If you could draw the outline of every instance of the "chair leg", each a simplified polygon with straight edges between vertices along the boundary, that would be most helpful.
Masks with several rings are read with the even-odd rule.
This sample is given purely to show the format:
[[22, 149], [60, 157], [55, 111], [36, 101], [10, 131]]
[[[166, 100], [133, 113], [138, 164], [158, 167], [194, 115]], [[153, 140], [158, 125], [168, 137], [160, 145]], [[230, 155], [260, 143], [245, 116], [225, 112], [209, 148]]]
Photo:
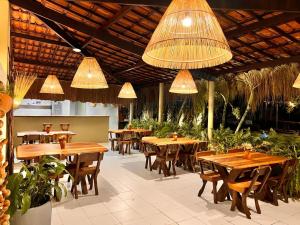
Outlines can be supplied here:
[[257, 196], [254, 194], [254, 198], [255, 202], [256, 210], [258, 214], [261, 214], [261, 210], [259, 204]]
[[198, 195], [200, 198], [204, 190], [207, 183], [207, 181], [206, 180], [202, 180], [203, 183], [201, 188], [200, 189], [198, 193]]
[[[148, 166], [149, 156], [146, 156], [146, 159], [145, 168], [146, 170]], [[151, 168], [150, 167], [150, 169], [151, 169]]]
[[152, 170], [152, 165], [151, 160], [151, 156], [149, 156], [149, 166], [151, 172]]
[[280, 205], [278, 203], [278, 189], [276, 186], [273, 191], [273, 204], [276, 206]]
[[247, 195], [243, 194], [242, 195], [242, 205], [247, 218], [250, 219], [251, 219], [251, 215], [250, 217], [251, 214], [247, 205]]
[[115, 151], [114, 141], [113, 140], [111, 144], [112, 150], [113, 151]]
[[93, 188], [93, 176], [92, 174], [90, 178], [88, 175], [88, 180], [90, 185], [90, 189], [88, 190], [92, 190]]
[[217, 198], [217, 182], [213, 182], [213, 189], [214, 203], [217, 204], [218, 203]]
[[170, 171], [171, 167], [171, 161], [169, 161], [169, 165], [168, 168]]
[[174, 161], [172, 161], [173, 175], [176, 176], [176, 170], [175, 168], [176, 164], [175, 166], [176, 162]]
[[283, 190], [282, 188], [284, 197], [284, 202], [286, 203], [290, 202], [288, 201], [288, 197], [286, 185], [283, 185]]
[[161, 166], [161, 162], [159, 165], [159, 174], [161, 174], [161, 168], [162, 170]]
[[93, 175], [94, 181], [95, 191], [95, 195], [96, 195], [100, 194], [98, 192], [97, 177], [97, 173], [96, 175]]
[[235, 211], [236, 204], [237, 200], [237, 192], [236, 191], [232, 191], [232, 198], [231, 211]]

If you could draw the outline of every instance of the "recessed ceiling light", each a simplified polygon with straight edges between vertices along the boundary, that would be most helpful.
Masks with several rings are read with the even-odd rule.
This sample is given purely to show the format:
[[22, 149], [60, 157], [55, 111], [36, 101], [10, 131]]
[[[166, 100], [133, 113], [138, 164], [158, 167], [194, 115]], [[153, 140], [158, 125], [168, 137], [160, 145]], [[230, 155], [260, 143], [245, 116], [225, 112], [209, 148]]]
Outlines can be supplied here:
[[77, 48], [73, 48], [73, 51], [77, 53], [80, 53], [81, 51], [81, 49]]

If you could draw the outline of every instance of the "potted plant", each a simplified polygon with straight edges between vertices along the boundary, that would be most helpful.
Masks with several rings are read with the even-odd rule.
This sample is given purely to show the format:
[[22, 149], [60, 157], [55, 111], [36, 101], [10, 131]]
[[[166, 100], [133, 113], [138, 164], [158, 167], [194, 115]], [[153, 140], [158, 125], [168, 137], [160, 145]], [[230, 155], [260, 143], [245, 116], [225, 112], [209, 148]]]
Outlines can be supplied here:
[[62, 196], [67, 194], [66, 187], [55, 179], [67, 172], [65, 169], [65, 165], [56, 158], [49, 156], [45, 156], [37, 163], [33, 163], [29, 165], [23, 165], [19, 173], [12, 174], [8, 179], [8, 189], [11, 190], [11, 194], [9, 198], [11, 204], [9, 208], [9, 212], [11, 217], [11, 225], [51, 225], [51, 215], [52, 213], [51, 200], [54, 196], [54, 192], [57, 199], [60, 200]]
[[0, 112], [4, 115], [11, 109], [12, 105], [12, 97], [10, 95], [11, 89], [9, 88], [5, 88], [3, 84], [4, 83], [0, 81]]

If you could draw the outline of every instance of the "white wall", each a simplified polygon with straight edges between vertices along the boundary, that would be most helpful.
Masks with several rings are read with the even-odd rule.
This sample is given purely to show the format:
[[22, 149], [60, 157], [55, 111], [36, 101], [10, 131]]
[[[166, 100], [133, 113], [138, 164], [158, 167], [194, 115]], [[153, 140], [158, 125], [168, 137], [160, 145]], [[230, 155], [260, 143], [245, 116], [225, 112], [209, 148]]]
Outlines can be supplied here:
[[17, 116], [75, 116], [79, 115], [84, 116], [109, 116], [109, 129], [118, 129], [118, 107], [111, 104], [100, 104], [76, 102], [72, 102], [68, 100], [62, 101], [55, 101], [24, 99], [18, 109], [14, 110], [14, 115]]

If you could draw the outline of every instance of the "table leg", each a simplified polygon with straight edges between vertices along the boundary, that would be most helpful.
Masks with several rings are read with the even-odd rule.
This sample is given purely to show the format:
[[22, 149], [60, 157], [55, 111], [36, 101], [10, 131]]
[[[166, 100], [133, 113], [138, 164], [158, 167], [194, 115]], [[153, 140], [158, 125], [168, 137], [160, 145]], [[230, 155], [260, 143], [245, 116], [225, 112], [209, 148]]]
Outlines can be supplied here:
[[86, 194], [84, 195], [88, 194], [87, 184], [86, 181], [86, 177], [84, 176], [81, 177], [81, 182], [82, 194]]

